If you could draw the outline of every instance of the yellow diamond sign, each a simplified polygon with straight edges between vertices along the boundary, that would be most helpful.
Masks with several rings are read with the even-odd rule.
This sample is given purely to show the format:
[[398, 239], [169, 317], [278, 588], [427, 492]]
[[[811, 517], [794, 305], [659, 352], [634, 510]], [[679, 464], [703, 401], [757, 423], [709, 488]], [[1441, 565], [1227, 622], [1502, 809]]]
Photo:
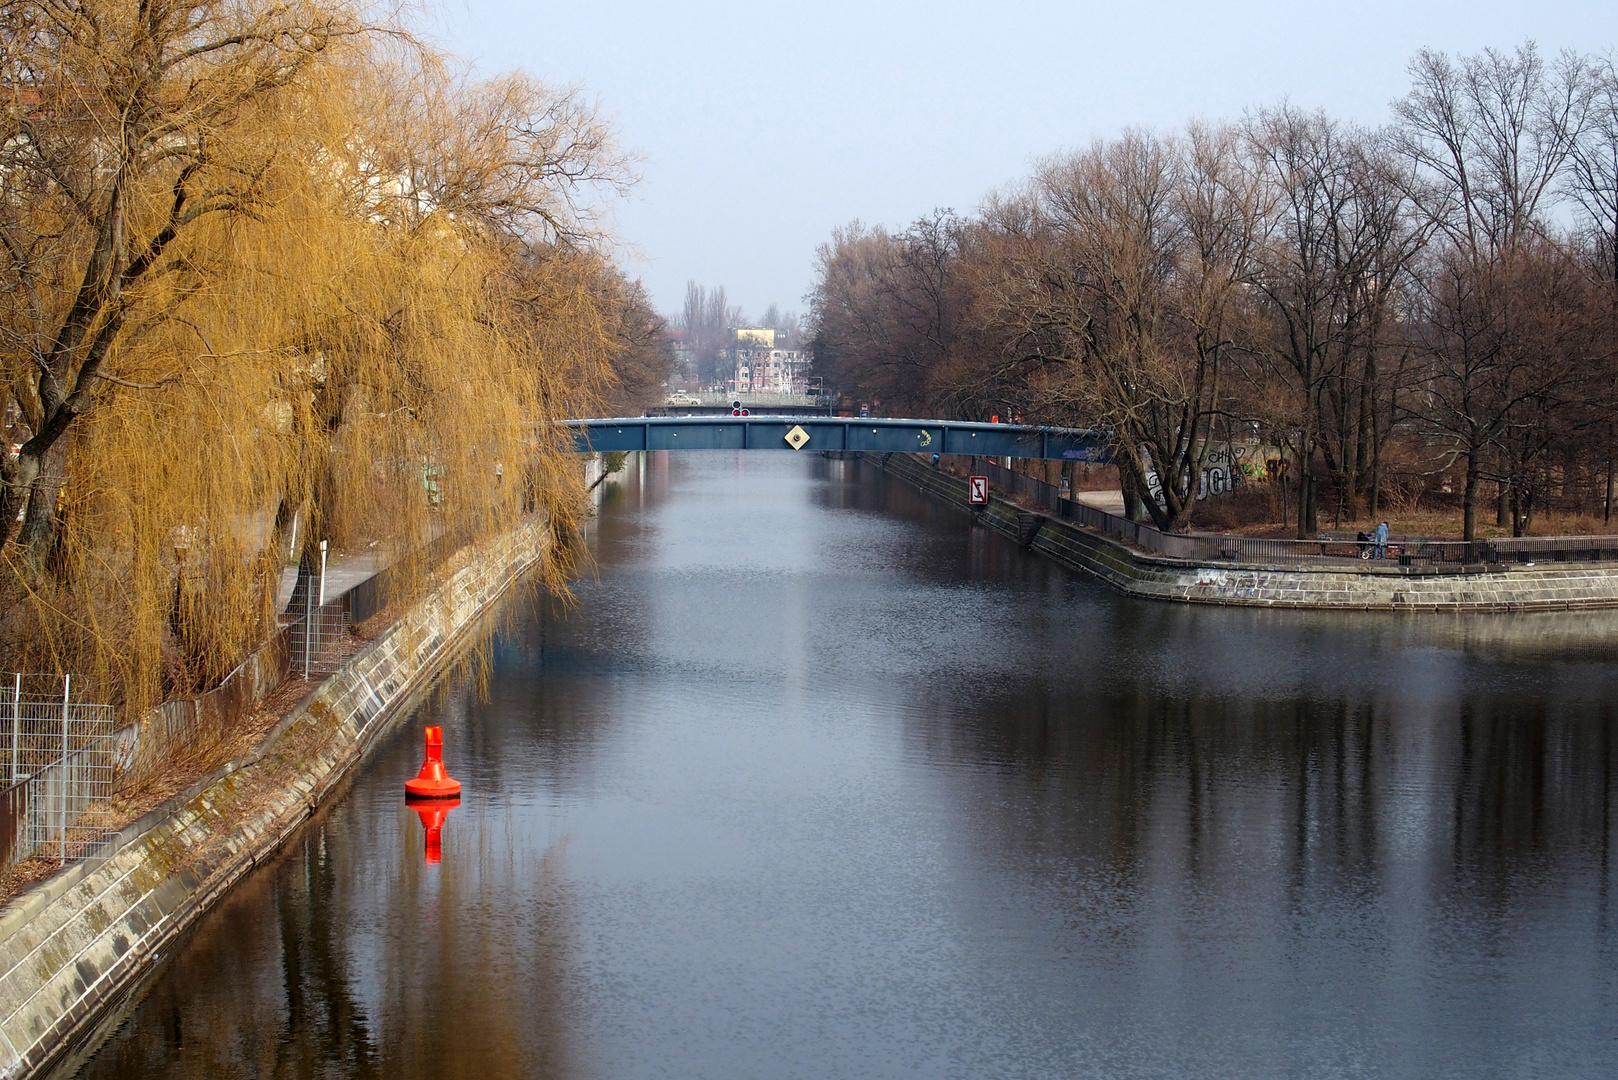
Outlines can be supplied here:
[[801, 450], [810, 440], [810, 436], [801, 426], [795, 425], [785, 434], [785, 441], [795, 450]]

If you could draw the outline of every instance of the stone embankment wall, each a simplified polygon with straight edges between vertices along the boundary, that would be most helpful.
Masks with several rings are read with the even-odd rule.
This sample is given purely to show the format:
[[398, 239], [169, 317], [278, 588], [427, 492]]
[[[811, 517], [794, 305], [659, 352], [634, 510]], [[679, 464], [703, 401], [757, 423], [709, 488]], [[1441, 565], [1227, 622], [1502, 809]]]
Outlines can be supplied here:
[[253, 755], [228, 765], [119, 832], [105, 861], [79, 863], [18, 897], [0, 911], [0, 1078], [31, 1076], [58, 1060], [91, 1031], [99, 1017], [150, 971], [154, 960], [180, 932], [257, 864], [272, 854], [308, 818], [385, 728], [428, 688], [492, 605], [546, 553], [549, 529], [536, 521], [487, 544], [319, 688], [276, 728]]
[[934, 470], [913, 455], [868, 455], [867, 460], [940, 500], [975, 514], [980, 522], [1018, 539], [1024, 546], [1098, 578], [1121, 591], [1141, 597], [1199, 603], [1326, 609], [1448, 611], [1520, 611], [1618, 607], [1618, 565], [1561, 563], [1553, 567], [1492, 566], [1467, 572], [1432, 572], [1413, 567], [1370, 565], [1354, 567], [1256, 565], [1232, 563], [1200, 564], [1145, 553], [1065, 521], [1030, 512], [995, 496], [987, 507], [971, 507], [963, 480]]

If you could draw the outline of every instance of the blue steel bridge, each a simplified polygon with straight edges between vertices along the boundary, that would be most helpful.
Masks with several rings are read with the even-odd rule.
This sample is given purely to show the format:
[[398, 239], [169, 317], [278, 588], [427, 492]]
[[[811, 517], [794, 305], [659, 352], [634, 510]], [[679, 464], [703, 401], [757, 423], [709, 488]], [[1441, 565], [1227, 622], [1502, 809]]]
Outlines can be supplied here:
[[831, 417], [823, 416], [749, 416], [647, 417], [566, 420], [574, 431], [579, 452], [674, 450], [771, 450], [892, 452], [1046, 459], [1099, 463], [1110, 462], [1110, 451], [1104, 434], [1095, 430], [942, 420]]

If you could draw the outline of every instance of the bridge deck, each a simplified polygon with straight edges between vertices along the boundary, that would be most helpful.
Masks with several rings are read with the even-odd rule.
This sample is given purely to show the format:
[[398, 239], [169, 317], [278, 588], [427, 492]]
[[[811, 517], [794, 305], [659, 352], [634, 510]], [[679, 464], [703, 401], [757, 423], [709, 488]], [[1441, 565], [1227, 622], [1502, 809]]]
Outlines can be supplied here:
[[809, 436], [802, 450], [931, 453], [1104, 462], [1111, 459], [1104, 436], [1094, 430], [953, 421], [825, 417], [661, 417], [611, 418], [566, 421], [575, 430], [579, 452], [722, 449], [793, 449], [786, 437], [796, 426]]

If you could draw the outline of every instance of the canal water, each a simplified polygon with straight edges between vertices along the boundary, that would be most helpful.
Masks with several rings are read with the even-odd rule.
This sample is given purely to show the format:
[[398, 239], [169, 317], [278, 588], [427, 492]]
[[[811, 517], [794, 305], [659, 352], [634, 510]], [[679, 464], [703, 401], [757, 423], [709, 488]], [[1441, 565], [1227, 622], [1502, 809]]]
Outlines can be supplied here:
[[[536, 1078], [1611, 1077], [1618, 1068], [1618, 918], [1613, 895], [1618, 620], [1609, 615], [1400, 616], [1199, 608], [1126, 599], [1040, 559], [859, 463], [796, 455], [711, 453], [653, 457], [608, 491], [589, 538], [598, 562], [565, 611], [536, 596], [512, 601], [483, 689], [459, 675], [376, 749], [344, 795], [195, 928], [81, 1075], [88, 1078], [371, 1077], [405, 1080]], [[401, 799], [429, 722], [444, 725], [447, 763], [467, 792], [442, 829], [442, 863], [425, 863], [423, 825]]]

